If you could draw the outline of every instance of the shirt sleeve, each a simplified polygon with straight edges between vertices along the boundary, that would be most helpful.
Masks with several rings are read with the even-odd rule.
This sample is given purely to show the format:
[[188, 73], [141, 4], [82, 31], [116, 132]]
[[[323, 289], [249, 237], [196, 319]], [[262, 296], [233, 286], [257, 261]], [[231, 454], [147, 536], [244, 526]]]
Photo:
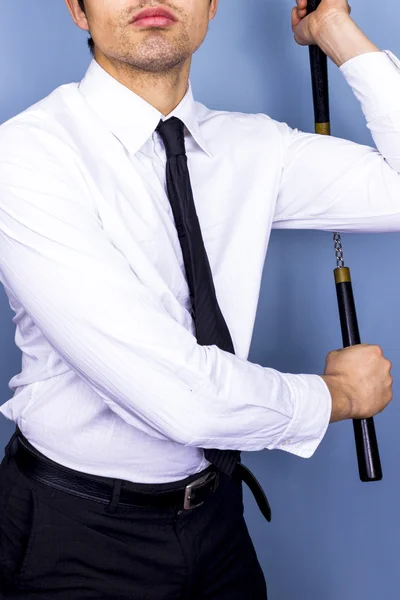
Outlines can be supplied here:
[[400, 231], [400, 62], [390, 51], [363, 54], [348, 61], [341, 66], [341, 71], [359, 101], [376, 146], [374, 148], [339, 138], [301, 132], [279, 123], [282, 134], [282, 174], [273, 227], [277, 229], [314, 229], [349, 232], [387, 232]]
[[167, 313], [160, 298], [141, 282], [133, 267], [108, 238], [82, 177], [78, 156], [59, 139], [56, 153], [48, 148], [32, 129], [6, 124], [0, 128], [0, 279], [17, 299], [51, 346], [68, 366], [94, 390], [111, 409], [129, 424], [154, 437], [172, 440], [188, 446], [252, 451], [277, 448], [305, 457], [311, 456], [325, 434], [331, 416], [331, 397], [325, 382], [317, 375], [298, 375], [286, 374], [243, 360], [214, 346], [199, 346], [192, 334]]

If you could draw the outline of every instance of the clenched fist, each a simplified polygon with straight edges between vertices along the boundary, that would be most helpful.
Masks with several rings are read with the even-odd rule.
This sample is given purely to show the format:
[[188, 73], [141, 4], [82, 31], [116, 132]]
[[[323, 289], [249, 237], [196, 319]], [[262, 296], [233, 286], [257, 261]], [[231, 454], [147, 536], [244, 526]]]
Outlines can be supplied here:
[[292, 29], [294, 33], [295, 39], [298, 44], [303, 45], [318, 44], [318, 40], [317, 36], [320, 28], [330, 24], [337, 23], [338, 19], [348, 18], [351, 12], [351, 8], [346, 0], [322, 0], [317, 10], [307, 16], [308, 0], [296, 0], [296, 6], [292, 11]]
[[331, 352], [327, 357], [323, 378], [329, 388], [332, 398], [332, 412], [331, 423], [347, 419], [360, 419], [372, 417], [379, 413], [388, 405], [392, 398], [392, 388], [393, 380], [391, 376], [392, 363], [384, 357], [381, 347], [375, 345], [362, 344]]

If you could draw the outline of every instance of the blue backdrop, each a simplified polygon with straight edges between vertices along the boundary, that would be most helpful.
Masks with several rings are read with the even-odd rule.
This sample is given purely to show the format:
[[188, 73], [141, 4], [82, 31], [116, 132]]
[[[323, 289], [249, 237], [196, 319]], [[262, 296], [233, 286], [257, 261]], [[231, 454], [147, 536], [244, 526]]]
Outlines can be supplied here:
[[[315, 456], [308, 461], [280, 452], [245, 453], [244, 460], [260, 479], [273, 505], [273, 522], [268, 525], [260, 514], [251, 495], [245, 491], [247, 522], [269, 584], [270, 600], [399, 600], [398, 544], [400, 535], [399, 507], [400, 493], [398, 469], [400, 408], [397, 399], [399, 389], [400, 361], [397, 263], [400, 249], [400, 235], [364, 235], [343, 235], [346, 263], [351, 265], [362, 341], [380, 344], [393, 363], [394, 401], [376, 420], [384, 472], [383, 482], [363, 485], [358, 479], [351, 422], [332, 425]], [[294, 42], [290, 24], [291, 0], [221, 0], [219, 14], [211, 26], [206, 42], [194, 57], [192, 80], [195, 96], [212, 108], [249, 112], [262, 112], [307, 132], [314, 129], [307, 48], [301, 48]], [[285, 372], [322, 373], [327, 352], [341, 346], [341, 340], [332, 271], [335, 266], [331, 233], [300, 231], [273, 233], [266, 264], [250, 360]], [[1, 3], [0, 40], [1, 88], [0, 123], [23, 110], [63, 83], [81, 80], [91, 58], [86, 47], [86, 35], [73, 24], [63, 0], [10, 0]], [[330, 73], [333, 135], [372, 145], [372, 141], [359, 105], [337, 67], [331, 62]], [[375, 44], [400, 56], [398, 30], [400, 4], [397, 0], [376, 3], [352, 0], [352, 16]], [[20, 371], [21, 355], [14, 343], [13, 315], [2, 288], [0, 292], [0, 404], [11, 398], [7, 382]], [[8, 420], [0, 418], [0, 449], [4, 447], [15, 427]]]

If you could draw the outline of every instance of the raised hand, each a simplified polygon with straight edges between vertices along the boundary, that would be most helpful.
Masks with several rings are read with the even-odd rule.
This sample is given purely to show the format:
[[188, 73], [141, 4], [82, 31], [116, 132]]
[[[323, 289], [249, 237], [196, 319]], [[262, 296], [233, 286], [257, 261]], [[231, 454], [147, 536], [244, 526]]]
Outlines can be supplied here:
[[351, 12], [351, 8], [346, 0], [322, 0], [316, 11], [307, 16], [308, 0], [296, 0], [296, 6], [292, 11], [292, 28], [296, 42], [300, 45], [306, 45], [317, 44], [317, 38], [318, 30], [330, 22], [337, 23], [339, 19], [348, 18]]

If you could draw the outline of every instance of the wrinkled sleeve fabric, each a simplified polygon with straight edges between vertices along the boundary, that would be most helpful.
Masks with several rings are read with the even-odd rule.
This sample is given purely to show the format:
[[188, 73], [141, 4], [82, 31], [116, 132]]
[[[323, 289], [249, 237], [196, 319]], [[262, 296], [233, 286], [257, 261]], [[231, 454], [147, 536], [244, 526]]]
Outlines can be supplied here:
[[154, 437], [197, 447], [246, 450], [282, 449], [304, 457], [311, 456], [325, 434], [331, 412], [331, 399], [327, 386], [319, 376], [286, 374], [248, 362], [215, 347], [200, 347], [192, 334], [170, 316], [155, 293], [143, 285], [135, 273], [135, 269], [109, 240], [90, 197], [73, 152], [61, 143], [56, 152], [21, 125], [5, 124], [0, 129], [0, 275], [4, 284], [18, 300], [62, 360], [94, 390], [112, 410], [128, 423]]
[[339, 68], [361, 105], [367, 124], [377, 148], [358, 144], [344, 139], [301, 132], [284, 124], [279, 125], [282, 135], [282, 178], [274, 218], [274, 229], [316, 229], [330, 231], [357, 232], [392, 232], [400, 229], [400, 61], [390, 51], [363, 54], [348, 61]]

